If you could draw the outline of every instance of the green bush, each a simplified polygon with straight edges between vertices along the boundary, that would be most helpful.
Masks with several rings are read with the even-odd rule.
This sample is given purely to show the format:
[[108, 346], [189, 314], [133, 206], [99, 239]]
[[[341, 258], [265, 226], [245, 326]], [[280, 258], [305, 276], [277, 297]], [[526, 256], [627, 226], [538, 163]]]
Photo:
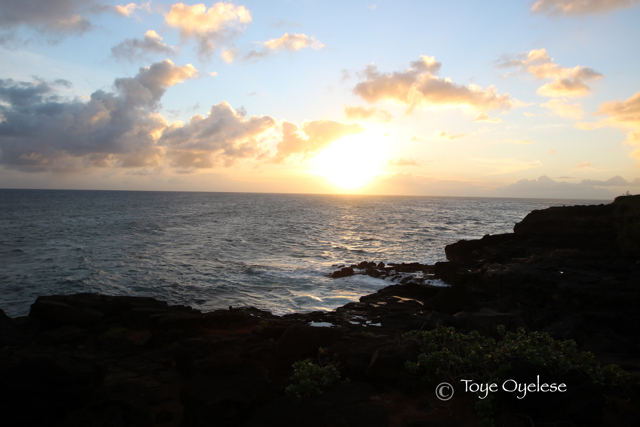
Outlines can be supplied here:
[[[499, 341], [480, 335], [476, 330], [467, 334], [455, 332], [454, 328], [441, 326], [431, 331], [414, 331], [404, 334], [404, 339], [417, 341], [421, 350], [417, 362], [407, 361], [405, 365], [410, 372], [421, 375], [424, 382], [450, 381], [455, 382], [461, 379], [473, 380], [482, 383], [499, 383], [509, 378], [508, 374], [515, 365], [530, 364], [547, 368], [552, 372], [566, 372], [571, 369], [579, 369], [586, 373], [594, 384], [610, 386], [625, 385], [630, 383], [631, 375], [616, 365], [601, 366], [590, 352], [579, 352], [573, 340], [560, 341], [552, 339], [548, 334], [539, 332], [526, 333], [522, 327], [516, 333], [506, 332], [504, 326], [498, 326], [498, 332], [501, 337]], [[476, 410], [481, 419], [481, 426], [493, 426], [493, 410], [494, 400], [491, 394], [477, 403]]]
[[504, 326], [497, 327], [502, 340], [496, 341], [492, 338], [483, 337], [476, 330], [467, 334], [456, 333], [454, 328], [441, 326], [431, 331], [413, 331], [405, 334], [403, 338], [417, 340], [422, 351], [417, 362], [407, 361], [406, 366], [409, 371], [422, 374], [425, 381], [450, 380], [454, 381], [461, 378], [485, 382], [490, 381], [496, 382], [504, 379], [515, 364], [531, 364], [548, 368], [552, 372], [565, 372], [571, 369], [582, 369], [595, 384], [612, 386], [627, 384], [631, 375], [615, 365], [601, 366], [590, 352], [579, 352], [573, 340], [554, 340], [548, 334], [540, 332], [526, 333], [522, 327], [516, 333], [505, 331]]
[[321, 367], [307, 359], [293, 363], [294, 375], [289, 379], [293, 382], [285, 389], [285, 393], [289, 396], [308, 397], [316, 396], [323, 393], [324, 390], [340, 378], [340, 374], [332, 363]]

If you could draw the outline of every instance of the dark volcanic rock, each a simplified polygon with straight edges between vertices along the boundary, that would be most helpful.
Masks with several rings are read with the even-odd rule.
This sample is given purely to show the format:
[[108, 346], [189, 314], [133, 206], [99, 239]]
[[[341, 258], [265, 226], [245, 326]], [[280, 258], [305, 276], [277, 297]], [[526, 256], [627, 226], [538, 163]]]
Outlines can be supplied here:
[[340, 270], [335, 272], [330, 276], [333, 278], [338, 278], [347, 277], [355, 274], [353, 268], [349, 267], [345, 267]]
[[[441, 292], [434, 300], [436, 309], [450, 313], [463, 305], [462, 299], [467, 297], [465, 311], [471, 313], [487, 308], [499, 313], [518, 311], [522, 321], [534, 330], [542, 330], [559, 339], [577, 339], [579, 344], [610, 351], [615, 348], [621, 357], [631, 355], [631, 347], [623, 343], [637, 342], [640, 331], [640, 315], [637, 310], [640, 300], [637, 271], [640, 261], [640, 196], [622, 196], [610, 205], [557, 207], [532, 212], [514, 227], [515, 234], [492, 235], [473, 241], [460, 241], [445, 248], [449, 263], [436, 263], [436, 275], [454, 286], [451, 290]], [[476, 324], [478, 329], [483, 329], [484, 316], [469, 315], [457, 317], [467, 325]], [[605, 343], [612, 340], [597, 337], [606, 328], [616, 335], [616, 345]], [[445, 298], [456, 289], [464, 289], [462, 298]]]
[[328, 347], [338, 340], [342, 335], [342, 330], [333, 328], [321, 327], [313, 327], [304, 325], [294, 324], [288, 328], [277, 342], [277, 349], [279, 356], [283, 358], [302, 357], [316, 355], [320, 347]]
[[[238, 308], [207, 313], [149, 298], [89, 294], [40, 296], [33, 305], [29, 316], [12, 319], [0, 312], [0, 412], [3, 425], [110, 426], [298, 426], [476, 425], [475, 398], [441, 402], [404, 368], [406, 360], [416, 360], [419, 352], [415, 342], [402, 340], [402, 333], [412, 330], [429, 330], [442, 325], [495, 337], [498, 324], [512, 330], [543, 331], [558, 339], [575, 339], [580, 349], [591, 351], [603, 362], [618, 364], [627, 369], [640, 370], [640, 289], [640, 196], [618, 198], [612, 205], [553, 208], [530, 213], [512, 233], [459, 242], [444, 248], [449, 261], [432, 265], [364, 261], [338, 270], [331, 277], [365, 274], [397, 282], [332, 311], [277, 316], [255, 308]], [[522, 400], [508, 393], [499, 394], [500, 425], [637, 425], [640, 418], [640, 389], [637, 384], [628, 389], [607, 389], [592, 385], [582, 371], [558, 373], [525, 365], [514, 367], [513, 380], [529, 384], [539, 375], [544, 382], [567, 382], [567, 394], [532, 393]], [[312, 399], [284, 396], [293, 373], [292, 362], [308, 358], [321, 365], [333, 363], [343, 379]], [[428, 285], [432, 278], [440, 278], [452, 287]], [[310, 327], [310, 322], [323, 323], [332, 327]], [[466, 415], [453, 420], [453, 413]]]

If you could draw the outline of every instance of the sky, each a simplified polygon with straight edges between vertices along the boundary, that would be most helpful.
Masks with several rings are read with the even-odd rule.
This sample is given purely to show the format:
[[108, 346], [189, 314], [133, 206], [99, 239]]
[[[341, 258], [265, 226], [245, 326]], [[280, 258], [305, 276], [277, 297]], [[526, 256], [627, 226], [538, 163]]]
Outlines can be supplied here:
[[596, 199], [609, 200], [623, 193], [640, 193], [640, 0], [438, 1], [257, 1], [182, 3], [147, 1], [135, 3], [94, 0], [1, 0], [0, 5], [0, 188], [196, 191]]

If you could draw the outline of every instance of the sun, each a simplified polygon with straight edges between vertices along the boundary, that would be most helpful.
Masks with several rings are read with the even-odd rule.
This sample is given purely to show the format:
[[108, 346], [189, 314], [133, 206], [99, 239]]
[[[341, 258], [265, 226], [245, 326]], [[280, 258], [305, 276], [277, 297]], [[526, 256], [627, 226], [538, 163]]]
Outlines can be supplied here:
[[367, 184], [377, 175], [381, 174], [384, 169], [388, 145], [383, 135], [372, 131], [366, 131], [360, 134], [347, 136], [335, 141], [311, 160], [312, 173], [322, 176], [327, 180], [342, 190], [355, 190]]

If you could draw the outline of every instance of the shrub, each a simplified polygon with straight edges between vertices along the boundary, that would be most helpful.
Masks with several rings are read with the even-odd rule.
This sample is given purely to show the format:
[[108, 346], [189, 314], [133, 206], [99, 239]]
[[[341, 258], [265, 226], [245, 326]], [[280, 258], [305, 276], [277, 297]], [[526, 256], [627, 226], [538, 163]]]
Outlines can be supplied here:
[[579, 352], [573, 340], [555, 340], [545, 333], [539, 332], [526, 333], [522, 327], [516, 332], [505, 332], [504, 326], [497, 327], [502, 339], [497, 342], [491, 338], [483, 337], [476, 330], [467, 334], [456, 333], [454, 328], [441, 326], [431, 331], [413, 331], [405, 334], [403, 338], [417, 340], [422, 351], [417, 362], [406, 362], [407, 369], [414, 373], [422, 373], [425, 381], [454, 380], [461, 378], [483, 381], [498, 381], [506, 379], [506, 375], [515, 364], [531, 364], [548, 368], [552, 372], [565, 372], [571, 369], [582, 369], [595, 384], [612, 386], [627, 384], [631, 374], [614, 365], [601, 366], [590, 352]]
[[[572, 369], [579, 369], [586, 373], [594, 384], [610, 386], [625, 385], [630, 383], [631, 375], [616, 365], [601, 366], [590, 352], [579, 352], [573, 340], [560, 341], [552, 339], [548, 334], [539, 332], [526, 333], [522, 327], [516, 333], [506, 332], [504, 326], [498, 326], [498, 332], [501, 337], [499, 341], [480, 335], [476, 330], [467, 334], [455, 332], [454, 328], [441, 326], [431, 331], [414, 331], [404, 334], [405, 339], [417, 340], [421, 351], [416, 362], [408, 361], [405, 365], [410, 372], [422, 375], [422, 379], [427, 382], [446, 381], [454, 382], [460, 379], [467, 379], [485, 383], [499, 383], [507, 379], [512, 367], [521, 364], [531, 364], [547, 368], [551, 372], [566, 372]], [[476, 411], [482, 420], [480, 425], [487, 426], [493, 425], [493, 410], [494, 400], [491, 394], [476, 404]]]
[[324, 390], [340, 378], [340, 374], [332, 363], [321, 367], [307, 359], [293, 363], [294, 373], [290, 380], [293, 382], [285, 389], [285, 393], [289, 396], [308, 397], [316, 396], [323, 393]]

